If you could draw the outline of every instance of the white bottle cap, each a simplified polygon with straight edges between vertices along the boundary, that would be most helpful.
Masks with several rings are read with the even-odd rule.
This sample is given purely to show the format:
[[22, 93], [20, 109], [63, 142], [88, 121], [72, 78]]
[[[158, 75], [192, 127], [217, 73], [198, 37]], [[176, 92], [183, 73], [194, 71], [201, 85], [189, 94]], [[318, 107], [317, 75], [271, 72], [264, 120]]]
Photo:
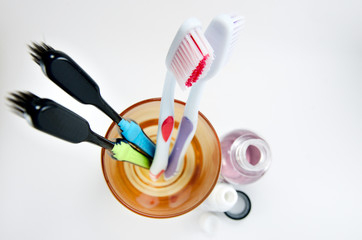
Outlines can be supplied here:
[[223, 183], [217, 183], [215, 187], [212, 192], [203, 204], [203, 208], [209, 211], [218, 212], [225, 212], [229, 210], [234, 206], [237, 201], [238, 196], [236, 191], [232, 185], [231, 184]]

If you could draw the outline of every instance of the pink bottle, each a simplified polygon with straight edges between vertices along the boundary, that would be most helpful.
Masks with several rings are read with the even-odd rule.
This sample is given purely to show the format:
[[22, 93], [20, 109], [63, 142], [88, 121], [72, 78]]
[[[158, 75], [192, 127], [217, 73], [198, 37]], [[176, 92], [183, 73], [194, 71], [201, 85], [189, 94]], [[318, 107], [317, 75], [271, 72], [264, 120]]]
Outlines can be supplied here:
[[238, 185], [248, 184], [257, 181], [267, 171], [271, 163], [271, 156], [270, 149], [266, 141], [254, 133], [250, 131], [242, 129], [238, 129], [229, 133], [221, 139], [222, 160], [221, 175], [227, 182]]

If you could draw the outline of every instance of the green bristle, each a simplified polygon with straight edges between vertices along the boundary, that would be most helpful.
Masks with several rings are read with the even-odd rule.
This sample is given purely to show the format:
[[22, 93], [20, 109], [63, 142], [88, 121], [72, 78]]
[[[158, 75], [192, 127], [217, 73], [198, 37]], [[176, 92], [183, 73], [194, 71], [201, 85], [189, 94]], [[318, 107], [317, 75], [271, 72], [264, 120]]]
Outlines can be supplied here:
[[121, 141], [120, 143], [115, 144], [112, 150], [113, 154], [113, 157], [118, 160], [123, 161], [129, 162], [142, 167], [149, 169], [151, 164], [151, 160], [141, 153], [135, 149], [130, 145], [126, 143]]

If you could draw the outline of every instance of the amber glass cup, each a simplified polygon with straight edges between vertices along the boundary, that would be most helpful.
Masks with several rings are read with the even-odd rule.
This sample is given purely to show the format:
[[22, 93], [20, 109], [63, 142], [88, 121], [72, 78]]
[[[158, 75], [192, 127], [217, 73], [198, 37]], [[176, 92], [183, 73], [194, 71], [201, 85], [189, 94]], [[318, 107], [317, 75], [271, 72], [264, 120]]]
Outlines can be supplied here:
[[[101, 154], [103, 173], [106, 181], [112, 193], [119, 202], [132, 211], [141, 215], [153, 218], [164, 218], [175, 217], [186, 213], [192, 210], [201, 204], [209, 195], [217, 182], [219, 176], [221, 161], [221, 151], [219, 139], [213, 127], [203, 114], [199, 113], [198, 124], [195, 136], [187, 150], [182, 169], [179, 174], [167, 180], [164, 179], [163, 175], [156, 181], [152, 180], [149, 175], [149, 170], [134, 165], [126, 162], [117, 161], [111, 158], [103, 148]], [[120, 114], [125, 118], [129, 118], [135, 120], [149, 137], [155, 142], [157, 133], [158, 123], [158, 119], [160, 108], [160, 98], [155, 99], [150, 99], [139, 102], [128, 108]], [[185, 103], [175, 100], [175, 123], [174, 130], [171, 136], [171, 148], [177, 136], [177, 130], [183, 114]], [[106, 134], [106, 138], [111, 139], [119, 138], [119, 132], [117, 124], [112, 123]]]

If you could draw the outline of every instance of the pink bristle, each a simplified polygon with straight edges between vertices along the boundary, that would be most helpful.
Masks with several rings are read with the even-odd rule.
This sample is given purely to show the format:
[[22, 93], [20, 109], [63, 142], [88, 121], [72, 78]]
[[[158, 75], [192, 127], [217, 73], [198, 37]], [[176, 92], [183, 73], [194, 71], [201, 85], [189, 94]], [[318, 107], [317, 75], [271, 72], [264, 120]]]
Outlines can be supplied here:
[[188, 79], [185, 84], [187, 87], [191, 87], [199, 78], [203, 72], [204, 69], [206, 65], [206, 62], [210, 55], [208, 53], [207, 55], [203, 57], [199, 64], [194, 70], [191, 75]]
[[196, 29], [192, 31], [183, 39], [174, 55], [171, 65], [171, 69], [180, 86], [184, 88], [186, 87], [190, 87], [209, 69], [213, 55], [213, 50], [201, 31], [201, 29]]

